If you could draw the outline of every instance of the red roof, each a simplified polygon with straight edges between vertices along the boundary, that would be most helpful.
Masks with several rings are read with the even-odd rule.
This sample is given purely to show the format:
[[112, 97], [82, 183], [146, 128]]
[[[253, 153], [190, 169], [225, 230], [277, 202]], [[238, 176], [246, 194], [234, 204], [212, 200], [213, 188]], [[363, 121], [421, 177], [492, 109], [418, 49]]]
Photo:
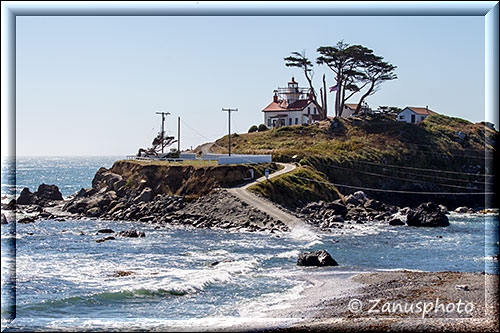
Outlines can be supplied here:
[[286, 101], [277, 102], [273, 102], [269, 104], [266, 108], [262, 110], [263, 112], [274, 111], [302, 111], [305, 107], [311, 103], [311, 100], [298, 100], [290, 104], [287, 104]]
[[423, 107], [406, 107], [417, 114], [424, 115], [436, 114], [437, 113], [427, 108]]
[[356, 109], [358, 105], [359, 104], [344, 104], [344, 106], [346, 106], [350, 108], [352, 110], [356, 110]]

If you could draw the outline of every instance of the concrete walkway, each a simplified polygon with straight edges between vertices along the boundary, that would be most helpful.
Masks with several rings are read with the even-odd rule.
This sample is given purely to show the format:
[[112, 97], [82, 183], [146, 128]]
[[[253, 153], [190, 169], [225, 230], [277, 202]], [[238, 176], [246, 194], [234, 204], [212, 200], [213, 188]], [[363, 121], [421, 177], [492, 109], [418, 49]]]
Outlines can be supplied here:
[[[278, 208], [274, 204], [267, 200], [254, 194], [247, 190], [249, 187], [266, 180], [265, 176], [253, 181], [240, 186], [226, 189], [232, 194], [248, 204], [266, 213], [273, 218], [281, 221], [287, 225], [291, 229], [305, 226], [304, 222], [291, 214]], [[292, 164], [284, 163], [276, 163], [285, 167], [281, 170], [273, 173], [268, 176], [272, 178], [294, 170], [296, 166]]]

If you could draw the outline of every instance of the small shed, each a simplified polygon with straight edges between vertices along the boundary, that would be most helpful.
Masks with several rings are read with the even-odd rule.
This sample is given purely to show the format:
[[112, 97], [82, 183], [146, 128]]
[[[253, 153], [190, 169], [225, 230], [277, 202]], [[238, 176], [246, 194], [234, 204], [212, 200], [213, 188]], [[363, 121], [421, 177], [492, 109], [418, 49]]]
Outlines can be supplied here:
[[410, 123], [417, 123], [426, 119], [429, 115], [437, 113], [431, 110], [430, 110], [427, 105], [426, 107], [405, 107], [402, 111], [398, 113], [397, 118], [398, 121]]

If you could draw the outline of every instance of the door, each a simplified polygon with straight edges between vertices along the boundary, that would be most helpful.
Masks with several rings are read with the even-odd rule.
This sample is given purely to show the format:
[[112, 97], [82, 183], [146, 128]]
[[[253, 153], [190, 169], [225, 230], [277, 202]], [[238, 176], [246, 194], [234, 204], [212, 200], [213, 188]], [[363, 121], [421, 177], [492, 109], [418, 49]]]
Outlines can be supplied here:
[[411, 117], [411, 123], [415, 123], [415, 114], [412, 114]]

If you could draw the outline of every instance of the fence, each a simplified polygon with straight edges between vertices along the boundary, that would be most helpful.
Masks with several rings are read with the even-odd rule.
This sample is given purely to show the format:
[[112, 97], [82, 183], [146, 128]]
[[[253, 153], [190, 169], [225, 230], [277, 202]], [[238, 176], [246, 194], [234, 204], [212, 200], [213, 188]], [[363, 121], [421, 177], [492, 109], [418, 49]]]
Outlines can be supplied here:
[[205, 154], [201, 156], [203, 160], [218, 160], [218, 165], [227, 164], [235, 164], [268, 163], [272, 162], [272, 155], [249, 155], [233, 154], [229, 156], [226, 154]]
[[210, 160], [194, 159], [196, 160], [188, 159], [179, 159], [163, 158], [143, 157], [139, 157], [132, 155], [130, 155], [125, 158], [131, 161], [137, 161], [145, 164], [152, 165], [201, 165], [203, 166], [218, 165], [218, 160]]

